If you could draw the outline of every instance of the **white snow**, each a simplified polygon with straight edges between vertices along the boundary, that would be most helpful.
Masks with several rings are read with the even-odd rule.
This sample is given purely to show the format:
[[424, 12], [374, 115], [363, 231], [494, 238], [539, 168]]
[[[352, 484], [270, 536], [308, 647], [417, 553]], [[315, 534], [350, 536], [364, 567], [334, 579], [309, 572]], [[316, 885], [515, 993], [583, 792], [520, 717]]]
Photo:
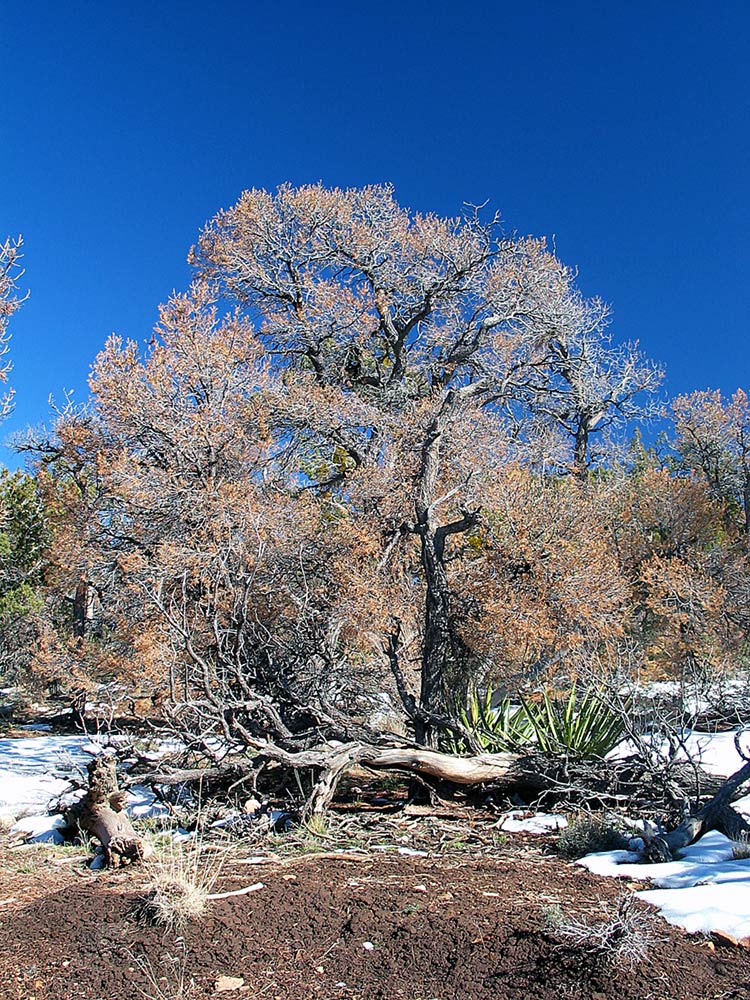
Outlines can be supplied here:
[[641, 899], [658, 907], [662, 915], [669, 923], [683, 928], [690, 933], [709, 933], [713, 931], [724, 931], [739, 940], [750, 935], [750, 915], [748, 903], [748, 882], [739, 883], [704, 885], [681, 889], [644, 891], [637, 894]]
[[736, 731], [730, 731], [713, 734], [692, 732], [685, 735], [685, 752], [679, 753], [679, 758], [687, 758], [688, 754], [695, 761], [711, 774], [722, 776], [729, 776], [739, 769], [743, 765], [744, 761], [737, 752], [735, 745]]
[[[641, 864], [637, 853], [629, 851], [614, 851], [591, 854], [577, 862], [597, 875], [653, 882], [655, 888], [638, 892], [637, 896], [656, 907], [667, 921], [692, 933], [721, 931], [740, 939], [750, 935], [750, 859], [733, 859], [733, 844], [719, 831], [711, 831], [681, 852], [679, 860], [658, 864]], [[744, 762], [737, 752], [734, 741], [736, 733], [732, 731], [713, 734], [687, 733], [684, 744], [705, 769], [716, 775], [728, 776], [738, 770]], [[736, 801], [732, 807], [750, 819], [750, 794]]]
[[[683, 746], [678, 750], [676, 760], [691, 759], [709, 773], [718, 776], [729, 776], [741, 767], [744, 762], [738, 753], [735, 744], [736, 730], [711, 734], [687, 730], [682, 735]], [[608, 755], [608, 759], [617, 759], [630, 756], [637, 750], [629, 740], [617, 745]], [[656, 756], [667, 756], [669, 748], [667, 741], [659, 739], [653, 743], [653, 749]], [[743, 749], [750, 749], [750, 737], [745, 736], [742, 741]]]
[[0, 817], [17, 819], [23, 816], [45, 814], [50, 803], [69, 788], [70, 777], [83, 771], [91, 756], [100, 753], [104, 748], [102, 743], [95, 743], [88, 737], [82, 736], [42, 736], [14, 739], [0, 739]]
[[65, 826], [62, 816], [58, 814], [53, 816], [46, 815], [40, 816], [28, 816], [18, 821], [12, 828], [12, 832], [25, 834], [28, 840], [40, 843], [62, 843], [64, 839], [59, 830]]
[[147, 818], [170, 815], [169, 808], [163, 803], [157, 802], [152, 791], [144, 785], [134, 785], [129, 789], [127, 810], [130, 815], [136, 818]]
[[[9, 832], [24, 835], [29, 842], [61, 842], [60, 828], [64, 825], [61, 813], [50, 814], [49, 809], [56, 800], [70, 789], [70, 778], [85, 776], [85, 767], [91, 757], [104, 752], [113, 741], [80, 735], [64, 736], [44, 736], [0, 739], [0, 818], [14, 822]], [[129, 813], [138, 818], [168, 814], [166, 806], [156, 803], [152, 792], [144, 787], [135, 785], [128, 793]], [[75, 800], [76, 792], [70, 796]]]
[[563, 815], [539, 813], [531, 816], [527, 816], [527, 811], [519, 810], [511, 810], [503, 815], [496, 825], [499, 830], [513, 833], [524, 832], [534, 834], [543, 834], [563, 829], [569, 824]]

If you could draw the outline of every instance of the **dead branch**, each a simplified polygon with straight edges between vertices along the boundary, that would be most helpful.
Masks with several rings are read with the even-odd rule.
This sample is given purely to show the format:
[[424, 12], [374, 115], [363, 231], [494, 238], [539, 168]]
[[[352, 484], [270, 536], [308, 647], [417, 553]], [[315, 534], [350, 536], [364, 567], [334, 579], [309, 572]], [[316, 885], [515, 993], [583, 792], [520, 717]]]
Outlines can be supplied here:
[[701, 808], [693, 814], [685, 818], [679, 826], [666, 835], [654, 837], [648, 840], [644, 854], [646, 860], [653, 862], [671, 861], [679, 850], [695, 842], [706, 833], [712, 830], [717, 830], [733, 841], [750, 837], [750, 824], [735, 810], [731, 807], [730, 803], [742, 785], [750, 780], [750, 760], [724, 782], [714, 796]]

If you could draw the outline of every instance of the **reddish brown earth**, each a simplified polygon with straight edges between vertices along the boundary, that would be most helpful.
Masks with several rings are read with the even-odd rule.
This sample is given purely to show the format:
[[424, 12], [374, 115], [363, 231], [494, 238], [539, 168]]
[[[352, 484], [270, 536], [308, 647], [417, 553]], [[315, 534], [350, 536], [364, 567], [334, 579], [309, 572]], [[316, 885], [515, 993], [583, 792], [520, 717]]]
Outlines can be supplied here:
[[[454, 1000], [502, 1000], [579, 998], [591, 1000], [742, 998], [750, 997], [750, 954], [739, 949], [715, 947], [703, 938], [688, 937], [657, 921], [657, 939], [646, 962], [633, 971], [607, 964], [588, 951], [566, 948], [555, 937], [544, 909], [558, 904], [566, 915], [599, 919], [603, 905], [612, 905], [627, 888], [616, 881], [603, 880], [535, 851], [492, 858], [415, 858], [386, 854], [359, 860], [305, 857], [273, 865], [236, 867], [223, 889], [262, 881], [265, 888], [252, 894], [213, 902], [209, 913], [185, 932], [185, 969], [197, 987], [182, 997], [275, 1000], [382, 1000]], [[143, 995], [158, 996], [147, 984], [134, 956], [146, 955], [159, 976], [163, 957], [181, 951], [174, 936], [137, 923], [132, 906], [147, 877], [141, 870], [93, 875], [72, 864], [59, 866], [51, 862], [26, 875], [0, 865], [0, 998], [18, 1000], [131, 1000]], [[242, 977], [244, 988], [215, 994], [218, 976]], [[180, 1000], [179, 994], [163, 985], [165, 999]]]

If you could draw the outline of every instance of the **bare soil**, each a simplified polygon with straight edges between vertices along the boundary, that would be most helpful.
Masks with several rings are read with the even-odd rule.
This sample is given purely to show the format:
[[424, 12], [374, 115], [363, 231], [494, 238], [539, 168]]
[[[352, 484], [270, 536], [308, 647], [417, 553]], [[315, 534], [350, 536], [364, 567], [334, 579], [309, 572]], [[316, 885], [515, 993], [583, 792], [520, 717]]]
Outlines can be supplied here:
[[[549, 921], [555, 906], [566, 916], [596, 921], [632, 888], [612, 880], [602, 880], [531, 847], [516, 845], [491, 857], [415, 858], [388, 852], [359, 858], [302, 856], [259, 866], [235, 864], [221, 885], [228, 890], [262, 880], [262, 891], [212, 902], [209, 912], [179, 937], [138, 923], [133, 908], [149, 875], [143, 868], [90, 874], [79, 860], [60, 863], [60, 853], [42, 856], [33, 871], [19, 870], [19, 851], [0, 856], [0, 997], [7, 1000], [131, 1000], [144, 995], [161, 1000], [203, 1000], [208, 997], [278, 1000], [396, 1000], [566, 998], [589, 1000], [744, 998], [750, 996], [750, 953], [679, 933], [660, 920], [655, 923], [656, 939], [646, 960], [633, 970], [614, 964], [586, 947], [573, 949], [561, 943]], [[137, 956], [145, 958], [161, 982], [161, 997], [147, 980]], [[233, 990], [215, 992], [221, 975], [245, 981]], [[186, 987], [181, 994], [174, 983], [181, 968], [185, 973]]]

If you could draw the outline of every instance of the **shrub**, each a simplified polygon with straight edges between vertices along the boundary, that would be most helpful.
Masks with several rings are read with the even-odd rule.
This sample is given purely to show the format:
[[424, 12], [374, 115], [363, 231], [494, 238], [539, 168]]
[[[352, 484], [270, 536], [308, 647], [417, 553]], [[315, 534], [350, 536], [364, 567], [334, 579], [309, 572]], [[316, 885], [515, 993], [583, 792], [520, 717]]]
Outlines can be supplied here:
[[750, 839], [747, 834], [741, 834], [738, 840], [734, 841], [732, 845], [732, 855], [734, 860], [742, 860], [750, 858]]
[[544, 753], [569, 753], [579, 756], [596, 756], [603, 757], [622, 739], [625, 729], [625, 720], [622, 713], [611, 708], [603, 701], [600, 692], [593, 688], [586, 689], [582, 695], [574, 684], [567, 698], [556, 698], [545, 692], [539, 702], [522, 701], [522, 706], [533, 732], [537, 744]]
[[188, 848], [170, 841], [166, 853], [153, 862], [158, 867], [155, 875], [136, 904], [135, 910], [137, 918], [171, 931], [181, 931], [190, 920], [200, 918], [205, 912], [210, 898], [210, 894], [220, 875], [225, 853], [214, 853], [209, 862], [202, 858], [201, 842]]
[[176, 941], [176, 954], [167, 953], [161, 956], [156, 968], [147, 954], [137, 955], [130, 953], [130, 957], [145, 979], [146, 987], [144, 988], [135, 983], [135, 987], [144, 1000], [192, 1000], [196, 995], [196, 985], [194, 979], [187, 974], [188, 951], [184, 941], [180, 937]]
[[556, 849], [559, 854], [566, 858], [576, 859], [592, 853], [627, 849], [628, 841], [624, 835], [615, 825], [600, 818], [585, 816], [576, 820], [562, 831], [556, 842]]
[[[507, 697], [497, 706], [492, 706], [492, 693], [472, 693], [466, 708], [459, 713], [461, 721], [481, 750], [487, 753], [536, 748], [547, 754], [562, 754], [603, 757], [624, 737], [625, 721], [623, 714], [607, 706], [598, 690], [590, 687], [581, 693], [574, 685], [567, 697], [557, 698], [545, 692], [539, 702], [523, 700], [517, 706]], [[466, 740], [449, 733], [444, 741], [448, 752], [467, 753], [471, 748]]]
[[[493, 753], [519, 749], [529, 744], [534, 734], [523, 707], [512, 703], [507, 697], [496, 706], [492, 706], [492, 692], [488, 690], [483, 696], [475, 690], [470, 696], [467, 707], [458, 713], [463, 726], [470, 732], [476, 744], [482, 752]], [[458, 737], [452, 732], [447, 732], [444, 742], [444, 747], [448, 752], [459, 753], [466, 753], [472, 750], [465, 739]]]

